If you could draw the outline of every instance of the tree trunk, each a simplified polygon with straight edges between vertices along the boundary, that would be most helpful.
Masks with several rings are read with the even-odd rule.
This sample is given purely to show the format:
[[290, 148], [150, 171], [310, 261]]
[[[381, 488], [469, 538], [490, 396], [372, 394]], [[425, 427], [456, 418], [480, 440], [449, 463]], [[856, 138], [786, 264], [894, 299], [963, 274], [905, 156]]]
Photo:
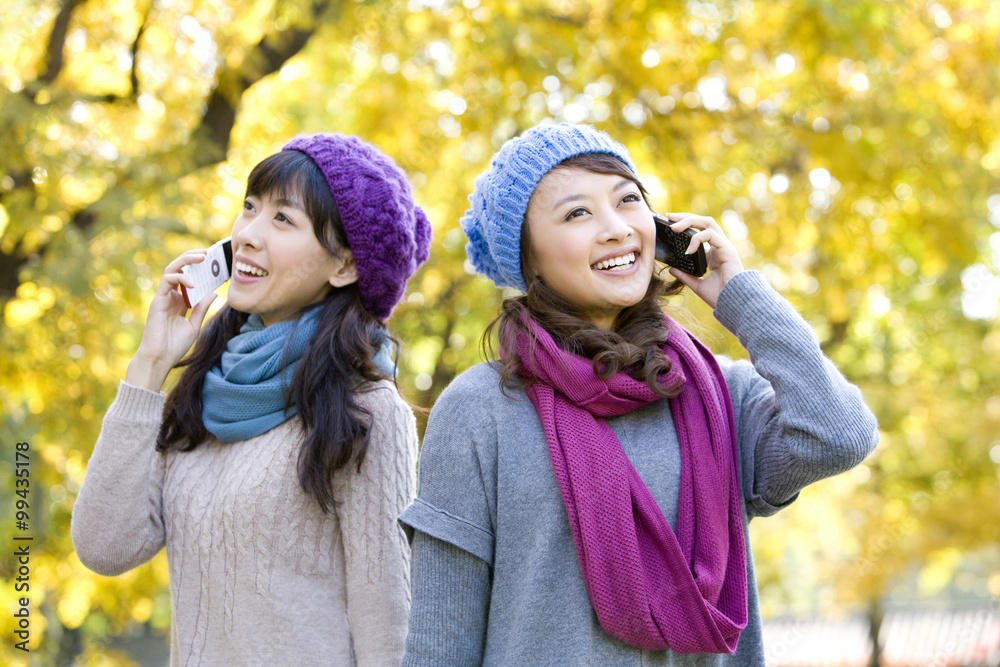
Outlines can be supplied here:
[[868, 610], [869, 628], [869, 633], [872, 643], [872, 655], [870, 665], [872, 667], [881, 667], [879, 638], [884, 612], [880, 599], [871, 600]]

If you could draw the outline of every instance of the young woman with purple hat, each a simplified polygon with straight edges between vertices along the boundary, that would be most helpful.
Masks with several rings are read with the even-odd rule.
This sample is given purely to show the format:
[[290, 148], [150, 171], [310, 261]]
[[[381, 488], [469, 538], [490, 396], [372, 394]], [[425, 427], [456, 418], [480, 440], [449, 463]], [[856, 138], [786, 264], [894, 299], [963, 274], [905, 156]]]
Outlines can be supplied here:
[[[330, 133], [299, 136], [251, 170], [243, 208], [232, 229], [232, 277], [225, 306], [201, 329], [212, 295], [189, 310], [179, 288], [195, 286], [181, 268], [204, 261], [206, 250], [187, 251], [167, 266], [150, 307], [142, 340], [104, 422], [74, 508], [71, 533], [80, 561], [101, 575], [117, 575], [142, 564], [166, 546], [172, 597], [171, 663], [190, 665], [286, 664], [295, 665], [398, 664], [403, 651], [409, 603], [409, 549], [396, 517], [414, 497], [417, 439], [413, 415], [395, 388], [390, 338], [384, 322], [402, 296], [407, 280], [427, 257], [432, 230], [422, 210], [415, 205], [404, 174], [387, 155], [355, 137]], [[160, 391], [170, 369], [187, 366], [168, 397]]]
[[[671, 268], [672, 282], [661, 281], [654, 265], [655, 223], [627, 149], [587, 125], [538, 126], [507, 142], [476, 181], [470, 208], [462, 220], [471, 264], [500, 287], [517, 288], [525, 295], [506, 299], [486, 338], [495, 331], [500, 360], [472, 367], [449, 385], [433, 407], [421, 449], [419, 495], [400, 517], [412, 535], [413, 599], [404, 665], [763, 665], [761, 620], [747, 529], [750, 518], [770, 515], [793, 501], [803, 486], [858, 464], [877, 444], [877, 424], [858, 391], [826, 360], [806, 322], [756, 272], [744, 270], [736, 249], [713, 218], [670, 213], [673, 230], [697, 229], [688, 251], [707, 243], [708, 276], [697, 278]], [[750, 362], [717, 357], [661, 309], [661, 299], [686, 287], [714, 308], [715, 316], [749, 351]]]

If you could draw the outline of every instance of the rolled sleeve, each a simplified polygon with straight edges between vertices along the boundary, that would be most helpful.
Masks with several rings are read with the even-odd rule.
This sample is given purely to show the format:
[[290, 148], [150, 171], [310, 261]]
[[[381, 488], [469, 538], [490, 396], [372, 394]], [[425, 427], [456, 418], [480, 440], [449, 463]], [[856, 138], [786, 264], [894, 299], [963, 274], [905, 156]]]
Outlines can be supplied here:
[[485, 561], [488, 565], [493, 566], [494, 538], [492, 533], [458, 516], [454, 516], [445, 510], [436, 507], [418, 497], [403, 513], [399, 520], [406, 528], [411, 541], [414, 529], [430, 536], [458, 547]]
[[481, 389], [486, 384], [475, 378], [482, 373], [494, 373], [488, 368], [477, 368], [457, 378], [439, 397], [429, 418], [420, 455], [418, 497], [399, 517], [410, 535], [416, 530], [464, 550], [492, 566], [495, 543], [496, 499], [496, 448], [497, 433], [490, 410], [483, 407], [489, 399]]

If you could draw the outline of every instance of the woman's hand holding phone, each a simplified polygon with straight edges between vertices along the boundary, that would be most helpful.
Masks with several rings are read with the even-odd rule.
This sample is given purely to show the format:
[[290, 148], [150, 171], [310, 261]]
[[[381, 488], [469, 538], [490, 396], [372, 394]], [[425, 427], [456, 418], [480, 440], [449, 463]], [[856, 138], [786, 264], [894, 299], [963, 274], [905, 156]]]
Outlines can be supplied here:
[[687, 213], [669, 213], [664, 214], [671, 222], [671, 228], [677, 233], [689, 228], [700, 230], [690, 240], [689, 252], [693, 252], [701, 243], [708, 243], [710, 248], [706, 251], [709, 273], [703, 277], [696, 277], [674, 268], [669, 269], [670, 274], [681, 281], [714, 309], [717, 303], [718, 296], [726, 282], [744, 269], [741, 259], [737, 250], [714, 218]]
[[171, 369], [181, 360], [195, 342], [209, 308], [216, 297], [214, 293], [201, 300], [191, 311], [188, 318], [185, 298], [178, 287], [183, 284], [190, 288], [195, 286], [192, 279], [181, 272], [181, 267], [204, 262], [207, 250], [199, 249], [184, 253], [169, 264], [165, 270], [149, 308], [145, 327], [139, 347], [127, 369], [125, 381], [132, 385], [159, 392]]

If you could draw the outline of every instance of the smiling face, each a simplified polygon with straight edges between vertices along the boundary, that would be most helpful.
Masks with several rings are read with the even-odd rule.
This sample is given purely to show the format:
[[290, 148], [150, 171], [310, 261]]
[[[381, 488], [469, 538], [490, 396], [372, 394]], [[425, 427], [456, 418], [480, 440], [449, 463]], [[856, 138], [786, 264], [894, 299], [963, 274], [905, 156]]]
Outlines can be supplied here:
[[[233, 273], [227, 296], [228, 303], [238, 311], [260, 314], [265, 326], [294, 318], [299, 310], [326, 297], [332, 289], [356, 282], [357, 272], [350, 249], [334, 238], [336, 209], [324, 178], [308, 157], [295, 151], [287, 151], [270, 157], [255, 168], [250, 176], [243, 210], [234, 223], [232, 231]], [[324, 216], [325, 224], [314, 224], [313, 216]], [[324, 245], [317, 234], [329, 239]]]
[[655, 228], [651, 212], [637, 183], [620, 175], [599, 173], [576, 167], [558, 166], [541, 179], [530, 200], [525, 223], [528, 234], [527, 260], [523, 268], [529, 284], [533, 274], [562, 297], [580, 309], [584, 318], [601, 328], [610, 330], [619, 311], [639, 302], [646, 294], [654, 269]]
[[340, 258], [331, 255], [319, 242], [313, 231], [313, 225], [302, 204], [295, 201], [251, 196], [246, 199], [243, 211], [234, 224], [232, 232], [233, 250], [233, 275], [227, 298], [232, 307], [243, 312], [260, 314], [265, 325], [290, 319], [303, 307], [321, 300], [334, 288], [348, 284], [357, 278], [344, 280], [353, 270], [350, 252], [342, 249]]

